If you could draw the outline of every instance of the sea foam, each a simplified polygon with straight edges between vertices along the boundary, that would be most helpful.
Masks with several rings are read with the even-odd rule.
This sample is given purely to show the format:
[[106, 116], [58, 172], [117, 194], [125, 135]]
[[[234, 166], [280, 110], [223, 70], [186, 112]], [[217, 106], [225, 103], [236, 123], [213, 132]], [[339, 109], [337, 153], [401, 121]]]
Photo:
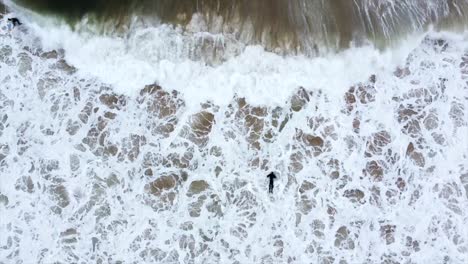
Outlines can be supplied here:
[[[467, 262], [468, 148], [468, 55], [466, 34], [428, 32], [384, 51], [368, 46], [351, 48], [342, 52], [315, 58], [300, 56], [281, 56], [257, 46], [237, 46], [221, 60], [213, 64], [191, 57], [184, 43], [193, 37], [172, 27], [136, 28], [126, 36], [103, 36], [88, 30], [73, 31], [57, 21], [24, 13], [26, 26], [0, 38], [0, 234], [0, 262], [75, 263], [316, 263], [463, 263]], [[268, 194], [267, 173], [272, 170], [279, 172], [273, 195]]]

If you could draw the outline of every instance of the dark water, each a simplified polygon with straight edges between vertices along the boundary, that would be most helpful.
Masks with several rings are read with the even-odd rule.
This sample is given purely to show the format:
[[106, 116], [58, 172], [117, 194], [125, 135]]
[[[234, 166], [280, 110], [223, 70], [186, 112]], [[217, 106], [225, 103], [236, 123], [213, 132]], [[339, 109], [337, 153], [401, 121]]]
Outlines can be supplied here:
[[72, 23], [87, 15], [99, 23], [110, 20], [120, 24], [135, 15], [157, 18], [163, 23], [170, 23], [184, 26], [190, 22], [194, 14], [202, 14], [210, 32], [232, 32], [248, 43], [263, 44], [268, 48], [281, 47], [299, 51], [314, 52], [318, 47], [341, 48], [347, 47], [351, 42], [370, 40], [376, 43], [388, 43], [406, 34], [423, 29], [432, 24], [437, 28], [464, 28], [468, 20], [468, 0], [349, 0], [297, 0], [293, 1], [283, 0], [116, 0], [110, 1], [100, 0], [65, 1], [61, 0], [16, 0], [19, 4], [38, 11], [62, 16]]

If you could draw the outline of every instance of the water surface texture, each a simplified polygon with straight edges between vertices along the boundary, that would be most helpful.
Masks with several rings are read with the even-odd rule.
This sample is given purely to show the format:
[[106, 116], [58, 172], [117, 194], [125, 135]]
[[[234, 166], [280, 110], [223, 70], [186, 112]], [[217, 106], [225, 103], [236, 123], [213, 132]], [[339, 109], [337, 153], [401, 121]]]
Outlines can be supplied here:
[[[467, 1], [370, 1], [161, 1], [5, 1], [11, 15], [19, 18], [25, 24], [0, 37], [0, 263], [265, 263], [349, 263], [468, 263], [468, 34], [463, 31]], [[277, 172], [273, 195], [268, 193], [268, 172]]]
[[18, 0], [19, 3], [39, 11], [64, 17], [72, 24], [84, 17], [91, 17], [100, 23], [112, 21], [111, 28], [127, 22], [136, 16], [156, 19], [161, 22], [185, 27], [196, 18], [197, 23], [203, 23], [207, 31], [229, 33], [250, 44], [261, 44], [272, 50], [278, 47], [296, 52], [315, 54], [320, 50], [344, 48], [355, 42], [359, 43], [369, 39], [383, 46], [402, 36], [424, 29], [431, 25], [437, 28], [456, 29], [464, 29], [468, 22], [468, 0], [462, 0], [343, 0], [298, 0], [294, 1], [280, 0], [159, 0], [116, 0], [112, 1], [98, 0], [72, 1], [53, 0]]

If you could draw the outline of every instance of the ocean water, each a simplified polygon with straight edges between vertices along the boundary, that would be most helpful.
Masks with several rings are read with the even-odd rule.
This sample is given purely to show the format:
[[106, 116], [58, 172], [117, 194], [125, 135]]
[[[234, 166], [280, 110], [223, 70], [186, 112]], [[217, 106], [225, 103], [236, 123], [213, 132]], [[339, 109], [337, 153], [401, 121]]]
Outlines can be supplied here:
[[[382, 47], [374, 39], [318, 54], [285, 51], [282, 45], [268, 45], [209, 28], [202, 14], [193, 14], [187, 24], [155, 23], [135, 17], [118, 32], [109, 32], [86, 16], [71, 24], [54, 9], [45, 15], [6, 1], [13, 15], [20, 17], [25, 25], [0, 38], [0, 263], [408, 263], [468, 263], [468, 34], [458, 28], [441, 30], [428, 24], [405, 33], [388, 36], [394, 39]], [[278, 174], [273, 194], [269, 194], [267, 175], [271, 170]], [[361, 1], [367, 3], [395, 3], [391, 1]], [[450, 1], [462, 7], [465, 1]]]

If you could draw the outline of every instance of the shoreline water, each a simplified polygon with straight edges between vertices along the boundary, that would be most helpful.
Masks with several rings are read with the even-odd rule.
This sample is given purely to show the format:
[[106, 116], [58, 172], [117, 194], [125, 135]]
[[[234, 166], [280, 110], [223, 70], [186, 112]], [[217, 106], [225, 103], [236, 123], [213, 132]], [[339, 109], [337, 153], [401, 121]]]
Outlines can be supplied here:
[[[316, 88], [340, 91], [354, 80], [359, 79], [364, 80], [377, 71], [392, 71], [394, 66], [402, 62], [407, 54], [417, 46], [423, 36], [416, 35], [403, 41], [394, 48], [390, 47], [383, 51], [370, 44], [346, 49], [337, 53], [331, 52], [314, 58], [302, 55], [290, 55], [271, 52], [259, 45], [247, 46], [228, 37], [207, 34], [187, 33], [167, 26], [154, 27], [142, 25], [134, 25], [124, 38], [118, 34], [101, 35], [84, 25], [82, 30], [74, 30], [59, 22], [54, 18], [42, 18], [30, 21], [29, 27], [37, 35], [45, 49], [66, 49], [66, 60], [84, 73], [92, 75], [113, 86], [116, 91], [126, 94], [136, 94], [141, 87], [156, 82], [162, 86], [180, 91], [196, 105], [207, 95], [215, 102], [227, 103], [234, 93], [244, 96], [255, 96], [260, 104], [274, 99], [274, 103], [281, 104], [296, 87]], [[366, 67], [352, 67], [355, 60], [359, 60]], [[270, 93], [276, 93], [278, 98], [269, 98]], [[220, 50], [212, 49], [211, 45], [218, 46]], [[322, 80], [318, 84], [315, 79]]]
[[[36, 23], [32, 19], [26, 28], [0, 40], [0, 208], [3, 213], [0, 222], [0, 258], [12, 262], [161, 263], [282, 263], [301, 264], [315, 261], [326, 263], [390, 263], [467, 262], [468, 241], [463, 239], [468, 211], [468, 153], [465, 147], [468, 143], [468, 55], [466, 35], [430, 32], [409, 42], [407, 46], [384, 53], [372, 47], [362, 47], [323, 57], [279, 56], [254, 45], [220, 65], [211, 66], [189, 59], [188, 55], [161, 58], [154, 54], [156, 39], [175, 47], [178, 32], [144, 29], [126, 40], [97, 34], [78, 34], [59, 24]], [[269, 195], [265, 175], [272, 170], [280, 172], [273, 195]]]
[[396, 1], [390, 0], [373, 2], [364, 0], [355, 1], [354, 4], [347, 0], [333, 1], [329, 3], [321, 1], [312, 2], [300, 0], [296, 2], [277, 0], [248, 1], [244, 0], [221, 1], [215, 0], [189, 1], [185, 0], [141, 1], [116, 1], [111, 3], [98, 1], [78, 2], [65, 5], [60, 1], [53, 2], [36, 0], [31, 3], [23, 1], [24, 5], [47, 15], [56, 16], [66, 21], [73, 27], [82, 24], [84, 20], [103, 33], [115, 32], [117, 27], [124, 31], [137, 19], [151, 26], [167, 24], [187, 32], [207, 32], [214, 34], [230, 35], [246, 45], [262, 45], [266, 50], [314, 56], [365, 44], [368, 40], [382, 49], [412, 34], [424, 31], [431, 27], [437, 30], [457, 29], [466, 30], [468, 7], [468, 0], [455, 0], [448, 2], [432, 0], [425, 2], [415, 2], [410, 0]]

